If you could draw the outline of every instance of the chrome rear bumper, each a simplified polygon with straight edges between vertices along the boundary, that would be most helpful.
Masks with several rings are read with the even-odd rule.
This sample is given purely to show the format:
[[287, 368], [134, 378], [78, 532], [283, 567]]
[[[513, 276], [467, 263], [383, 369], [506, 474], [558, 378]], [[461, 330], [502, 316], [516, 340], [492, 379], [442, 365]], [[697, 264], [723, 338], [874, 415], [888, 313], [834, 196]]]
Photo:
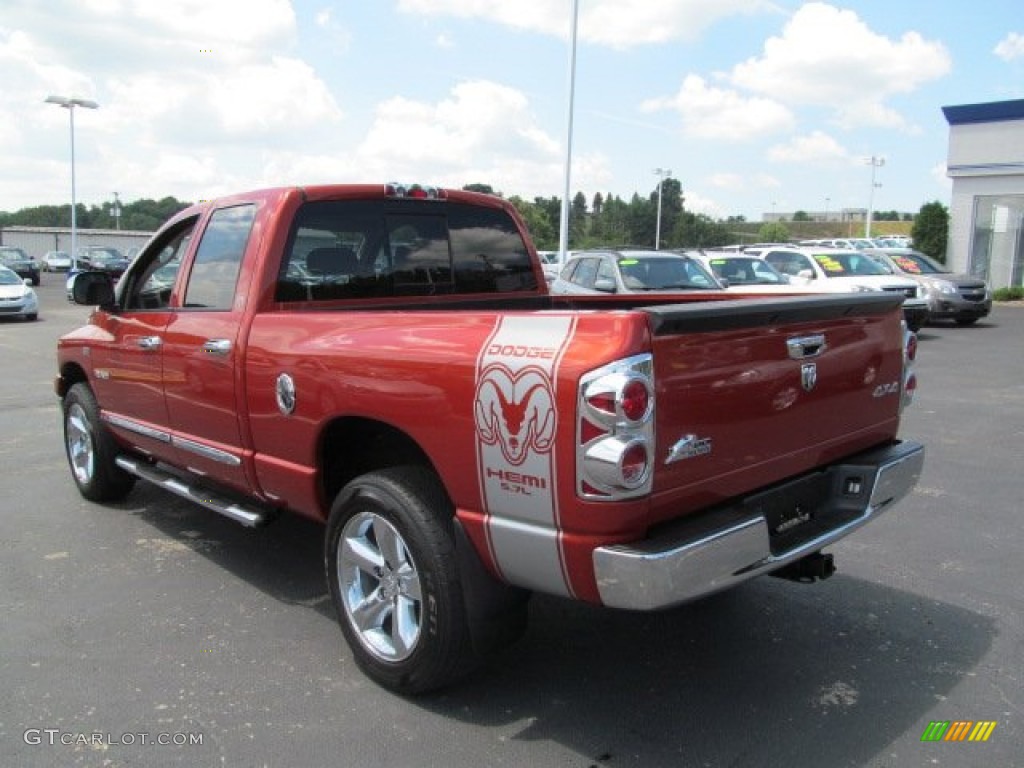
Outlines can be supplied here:
[[[888, 447], [863, 453], [794, 481], [745, 498], [732, 505], [675, 524], [651, 538], [642, 541], [596, 548], [592, 557], [601, 599], [606, 606], [638, 610], [653, 610], [683, 603], [730, 587], [755, 576], [768, 573], [838, 541], [888, 509], [912, 490], [922, 471], [925, 448], [916, 442], [900, 442]], [[812, 483], [828, 489], [815, 509], [802, 512], [800, 505]], [[801, 529], [812, 532], [801, 536]]]

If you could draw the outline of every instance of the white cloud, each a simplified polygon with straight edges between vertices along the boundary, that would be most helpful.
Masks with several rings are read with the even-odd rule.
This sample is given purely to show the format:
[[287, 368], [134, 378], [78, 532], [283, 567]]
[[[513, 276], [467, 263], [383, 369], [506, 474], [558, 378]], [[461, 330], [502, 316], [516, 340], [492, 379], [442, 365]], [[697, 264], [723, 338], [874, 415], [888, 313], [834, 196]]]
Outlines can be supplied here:
[[790, 129], [796, 123], [792, 114], [786, 107], [771, 99], [758, 97], [746, 97], [733, 90], [726, 90], [709, 86], [703, 78], [688, 74], [676, 96], [648, 100], [641, 105], [641, 109], [647, 112], [670, 110], [679, 114], [684, 133], [689, 136], [729, 140], [742, 140]]
[[1015, 32], [1011, 32], [994, 47], [993, 53], [1005, 61], [1009, 62], [1015, 59], [1024, 57], [1024, 35]]
[[785, 144], [777, 145], [769, 149], [768, 156], [771, 161], [781, 163], [848, 163], [851, 159], [849, 152], [838, 143], [835, 139], [821, 131], [814, 131], [810, 134], [795, 137]]
[[[562, 157], [560, 143], [540, 128], [524, 94], [513, 88], [487, 81], [468, 81], [455, 86], [447, 97], [436, 104], [396, 96], [380, 104], [368, 135], [355, 152], [353, 163], [362, 170], [364, 177], [405, 179], [414, 175], [426, 182], [454, 186], [483, 180], [526, 197], [556, 188], [562, 172]], [[600, 156], [593, 155], [574, 158], [574, 173], [595, 182], [607, 183], [606, 164]]]
[[[772, 8], [768, 0], [641, 0], [590, 0], [580, 4], [577, 32], [582, 41], [606, 45], [618, 49], [682, 39], [694, 39], [705, 29], [719, 20], [742, 13], [747, 14]], [[569, 4], [545, 0], [399, 0], [399, 10], [413, 14], [470, 18], [482, 18], [507, 26], [562, 37], [568, 37], [570, 18]]]
[[904, 120], [898, 113], [883, 104], [892, 95], [911, 92], [924, 83], [945, 76], [951, 70], [951, 58], [943, 43], [925, 40], [918, 32], [907, 32], [897, 41], [874, 32], [853, 12], [816, 1], [802, 6], [788, 22], [780, 36], [767, 39], [762, 54], [737, 65], [730, 74], [730, 80], [736, 86], [769, 96], [790, 105], [821, 105], [837, 110], [846, 125], [904, 126]]

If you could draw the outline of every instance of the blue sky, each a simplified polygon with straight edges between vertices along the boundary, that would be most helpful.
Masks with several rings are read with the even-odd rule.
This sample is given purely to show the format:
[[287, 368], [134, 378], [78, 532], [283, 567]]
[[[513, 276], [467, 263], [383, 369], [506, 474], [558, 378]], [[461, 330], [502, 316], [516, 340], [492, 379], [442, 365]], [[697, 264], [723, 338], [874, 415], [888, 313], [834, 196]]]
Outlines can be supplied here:
[[[171, 195], [189, 201], [252, 188], [296, 183], [414, 181], [449, 186], [486, 182], [508, 197], [562, 195], [571, 0], [161, 0], [4, 0], [0, 13], [0, 211], [70, 199], [68, 113], [43, 101], [49, 93], [93, 99], [101, 108], [75, 111], [77, 198], [87, 204]], [[876, 174], [875, 209], [915, 211], [929, 200], [950, 201], [944, 166], [949, 135], [941, 106], [1024, 98], [1024, 25], [1019, 0], [937, 3], [933, 1], [770, 2], [763, 0], [579, 0], [571, 194], [647, 195], [657, 186], [656, 168], [669, 169], [682, 185], [687, 207], [720, 216], [867, 207], [871, 186], [870, 155], [886, 159]]]

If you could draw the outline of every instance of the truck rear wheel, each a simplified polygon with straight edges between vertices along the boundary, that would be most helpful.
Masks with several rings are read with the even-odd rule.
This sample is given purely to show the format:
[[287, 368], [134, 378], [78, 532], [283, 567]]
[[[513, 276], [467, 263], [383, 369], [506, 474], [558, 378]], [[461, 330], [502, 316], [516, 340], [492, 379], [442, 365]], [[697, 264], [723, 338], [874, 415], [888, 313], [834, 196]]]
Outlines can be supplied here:
[[474, 660], [452, 532], [453, 511], [443, 487], [433, 473], [421, 467], [400, 467], [369, 473], [353, 480], [341, 491], [332, 506], [325, 543], [325, 561], [328, 583], [342, 629], [360, 668], [380, 685], [400, 693], [414, 694], [445, 686], [472, 668]]
[[134, 486], [135, 478], [116, 465], [117, 448], [113, 438], [100, 420], [99, 408], [89, 385], [80, 382], [71, 387], [62, 401], [64, 435], [66, 453], [73, 478], [82, 496], [89, 500], [99, 502], [114, 501], [124, 498]]

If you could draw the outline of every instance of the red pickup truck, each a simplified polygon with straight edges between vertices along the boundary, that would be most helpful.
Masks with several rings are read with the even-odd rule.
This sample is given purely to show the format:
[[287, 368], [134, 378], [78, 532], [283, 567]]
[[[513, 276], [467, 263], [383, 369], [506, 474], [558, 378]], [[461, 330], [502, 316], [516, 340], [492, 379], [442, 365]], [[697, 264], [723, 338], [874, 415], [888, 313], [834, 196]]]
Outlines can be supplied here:
[[360, 668], [385, 687], [410, 694], [446, 685], [524, 629], [528, 594], [537, 591], [619, 608], [649, 610], [680, 604], [768, 572], [806, 581], [831, 575], [832, 559], [820, 551], [889, 508], [912, 489], [923, 467], [923, 446], [896, 438], [902, 409], [913, 398], [916, 339], [901, 320], [900, 296], [877, 294], [745, 298], [711, 291], [652, 296], [550, 296], [534, 249], [513, 206], [495, 196], [392, 184], [270, 189], [208, 202], [178, 213], [157, 232], [116, 285], [106, 273], [82, 272], [70, 286], [75, 302], [96, 307], [86, 325], [59, 339], [57, 379], [70, 472], [83, 497], [97, 502], [122, 498], [140, 478], [252, 527], [284, 511], [324, 522], [326, 576], [340, 624]]

